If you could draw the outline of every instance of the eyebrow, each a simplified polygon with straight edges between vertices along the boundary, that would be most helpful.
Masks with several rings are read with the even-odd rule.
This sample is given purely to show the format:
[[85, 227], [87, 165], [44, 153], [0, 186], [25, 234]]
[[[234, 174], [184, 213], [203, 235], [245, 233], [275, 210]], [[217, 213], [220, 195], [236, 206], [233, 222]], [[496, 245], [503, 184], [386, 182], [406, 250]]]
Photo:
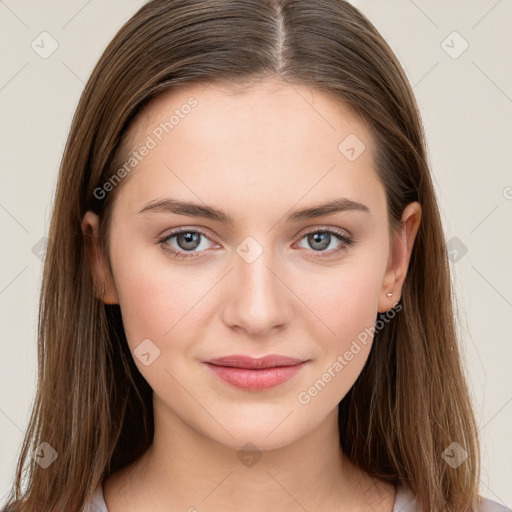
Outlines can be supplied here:
[[[189, 202], [185, 202], [170, 198], [166, 198], [161, 200], [148, 202], [138, 213], [140, 214], [149, 212], [158, 213], [169, 213], [186, 216], [210, 219], [221, 223], [230, 225], [234, 222], [233, 218], [223, 211], [210, 206]], [[370, 213], [370, 209], [365, 205], [357, 201], [341, 197], [317, 205], [296, 210], [286, 217], [286, 222], [295, 222], [347, 211], [359, 211]]]

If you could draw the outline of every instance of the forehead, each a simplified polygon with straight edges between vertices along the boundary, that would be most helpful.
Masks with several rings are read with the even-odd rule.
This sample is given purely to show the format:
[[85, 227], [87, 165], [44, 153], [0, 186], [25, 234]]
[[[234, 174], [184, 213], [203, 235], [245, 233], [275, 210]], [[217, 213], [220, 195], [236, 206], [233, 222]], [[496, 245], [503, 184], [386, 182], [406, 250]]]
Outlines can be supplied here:
[[[128, 138], [131, 144], [157, 129], [160, 123], [170, 122], [172, 131], [185, 131], [190, 124], [197, 136], [206, 135], [211, 137], [218, 133], [220, 138], [242, 126], [249, 129], [237, 134], [237, 139], [252, 139], [256, 136], [261, 137], [266, 132], [270, 136], [275, 128], [288, 128], [278, 142], [285, 143], [294, 135], [301, 135], [301, 142], [305, 136], [312, 141], [330, 134], [334, 142], [346, 130], [356, 131], [365, 142], [371, 143], [367, 130], [361, 120], [347, 104], [329, 94], [302, 84], [294, 84], [275, 79], [267, 79], [248, 85], [214, 83], [182, 87], [162, 93], [150, 102], [142, 111], [130, 128]], [[187, 123], [180, 123], [188, 117]], [[181, 130], [177, 130], [179, 124], [182, 124]]]
[[167, 193], [182, 199], [201, 199], [208, 196], [208, 203], [222, 203], [236, 194], [254, 204], [257, 194], [271, 204], [274, 199], [282, 201], [288, 198], [294, 203], [307, 194], [311, 201], [331, 191], [359, 200], [372, 192], [381, 193], [373, 165], [373, 142], [365, 125], [345, 104], [327, 94], [304, 85], [291, 84], [278, 80], [268, 79], [250, 87], [214, 84], [191, 86], [163, 93], [147, 105], [130, 127], [124, 152], [127, 158], [145, 146], [151, 147], [133, 169], [121, 194], [132, 209], [143, 202], [160, 197]]

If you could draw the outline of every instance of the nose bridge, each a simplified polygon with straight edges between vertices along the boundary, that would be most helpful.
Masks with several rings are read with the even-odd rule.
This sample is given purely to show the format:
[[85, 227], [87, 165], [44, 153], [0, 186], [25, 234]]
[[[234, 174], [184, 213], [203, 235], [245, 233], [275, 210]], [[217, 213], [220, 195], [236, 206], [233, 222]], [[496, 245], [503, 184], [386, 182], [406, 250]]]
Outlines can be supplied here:
[[288, 319], [288, 308], [286, 288], [281, 279], [285, 281], [284, 276], [280, 279], [275, 275], [280, 273], [275, 269], [283, 267], [276, 262], [275, 253], [271, 247], [265, 246], [253, 237], [247, 237], [237, 246], [234, 258], [234, 268], [231, 273], [232, 283], [225, 320], [229, 325], [242, 327], [251, 334], [263, 334], [274, 327], [284, 324]]

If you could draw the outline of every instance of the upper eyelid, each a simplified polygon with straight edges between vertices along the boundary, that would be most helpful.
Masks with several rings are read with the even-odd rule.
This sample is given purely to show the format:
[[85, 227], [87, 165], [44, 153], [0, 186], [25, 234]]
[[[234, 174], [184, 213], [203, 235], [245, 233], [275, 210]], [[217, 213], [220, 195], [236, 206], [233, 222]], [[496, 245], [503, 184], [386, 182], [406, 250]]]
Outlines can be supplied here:
[[177, 228], [166, 235], [159, 237], [160, 240], [166, 240], [170, 238], [174, 237], [182, 233], [193, 232], [193, 233], [197, 233], [202, 235], [209, 240], [213, 242], [211, 238], [206, 232], [201, 229], [197, 228], [190, 228], [184, 227], [186, 228]]
[[303, 237], [307, 234], [314, 232], [331, 231], [335, 232], [339, 231], [345, 233], [347, 237], [353, 238], [351, 232], [344, 228], [332, 226], [318, 226], [320, 227], [310, 226], [312, 227], [304, 228], [301, 232]]

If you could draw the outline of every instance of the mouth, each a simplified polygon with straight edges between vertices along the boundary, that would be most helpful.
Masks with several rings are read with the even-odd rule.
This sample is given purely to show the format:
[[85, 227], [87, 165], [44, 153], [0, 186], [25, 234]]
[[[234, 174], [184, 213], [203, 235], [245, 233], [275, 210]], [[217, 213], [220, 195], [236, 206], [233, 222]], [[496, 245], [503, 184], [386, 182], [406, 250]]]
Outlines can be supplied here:
[[309, 360], [300, 359], [277, 355], [271, 355], [260, 358], [253, 358], [249, 356], [239, 355], [235, 355], [204, 361], [204, 364], [219, 378], [229, 384], [238, 388], [253, 391], [269, 389], [273, 388], [287, 381], [297, 374]]

